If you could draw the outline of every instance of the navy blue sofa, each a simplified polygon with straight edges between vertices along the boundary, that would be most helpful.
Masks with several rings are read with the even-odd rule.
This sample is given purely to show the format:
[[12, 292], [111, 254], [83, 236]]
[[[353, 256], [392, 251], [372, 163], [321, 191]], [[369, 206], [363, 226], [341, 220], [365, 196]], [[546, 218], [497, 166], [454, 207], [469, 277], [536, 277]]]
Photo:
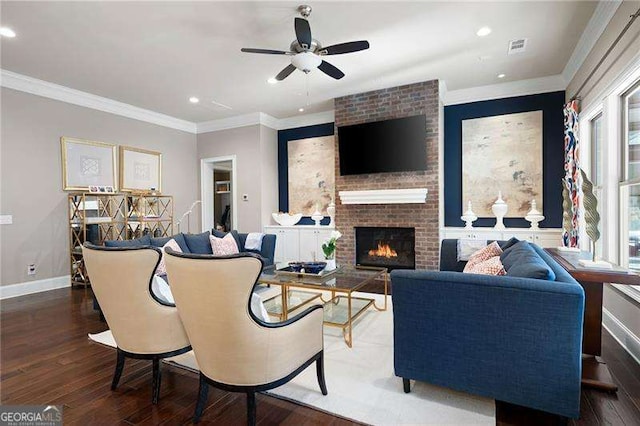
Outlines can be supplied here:
[[391, 273], [394, 322], [394, 358], [395, 374], [403, 379], [405, 392], [409, 392], [409, 378], [572, 418], [579, 418], [580, 406], [581, 357], [584, 293], [582, 287], [540, 247], [530, 244], [555, 274], [555, 281], [507, 276], [491, 276], [461, 273], [466, 262], [457, 262], [457, 240], [444, 240], [441, 248], [440, 271], [395, 270]]
[[[181, 233], [168, 237], [156, 238], [146, 235], [140, 238], [131, 240], [117, 240], [105, 241], [105, 246], [110, 247], [153, 246], [156, 247], [161, 247], [171, 239], [174, 238], [184, 253], [207, 254], [212, 254], [212, 250], [209, 239], [210, 232], [209, 231], [198, 234], [189, 234]], [[230, 231], [236, 241], [240, 252], [252, 252], [261, 256], [266, 267], [274, 263], [276, 235], [272, 234], [264, 234], [262, 241], [261, 250], [245, 250], [245, 244], [248, 234], [235, 231]], [[216, 230], [212, 230], [213, 235], [222, 237], [226, 234]]]

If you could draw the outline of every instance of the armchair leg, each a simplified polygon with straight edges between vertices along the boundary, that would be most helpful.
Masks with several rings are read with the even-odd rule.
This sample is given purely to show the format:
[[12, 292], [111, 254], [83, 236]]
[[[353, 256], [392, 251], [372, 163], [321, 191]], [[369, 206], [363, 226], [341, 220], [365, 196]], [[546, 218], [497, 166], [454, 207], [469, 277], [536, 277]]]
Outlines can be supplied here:
[[124, 352], [117, 348], [117, 358], [114, 376], [112, 381], [111, 390], [115, 390], [118, 384], [122, 374], [124, 366], [125, 358]]
[[251, 391], [247, 391], [247, 426], [256, 426], [256, 399], [255, 392]]
[[324, 356], [323, 352], [322, 352], [316, 362], [317, 377], [320, 388], [323, 395], [327, 395], [328, 393], [325, 380], [324, 369]]
[[154, 357], [152, 363], [153, 363], [152, 370], [153, 374], [152, 397], [152, 403], [157, 404], [159, 399], [160, 393], [161, 378], [160, 363], [160, 358]]
[[204, 377], [202, 373], [200, 373], [199, 386], [198, 398], [194, 415], [193, 423], [199, 423], [207, 401], [209, 386]]
[[404, 378], [403, 379], [403, 385], [404, 393], [410, 393], [410, 379]]

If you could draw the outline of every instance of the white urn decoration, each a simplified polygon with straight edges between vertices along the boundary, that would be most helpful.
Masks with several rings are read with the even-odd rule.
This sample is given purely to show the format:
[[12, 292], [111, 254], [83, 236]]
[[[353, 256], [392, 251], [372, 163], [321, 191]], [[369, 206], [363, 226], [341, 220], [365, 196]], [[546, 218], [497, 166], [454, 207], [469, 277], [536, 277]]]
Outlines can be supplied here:
[[320, 211], [320, 207], [319, 203], [316, 203], [316, 209], [311, 216], [311, 219], [315, 222], [315, 226], [320, 226], [320, 223], [324, 216]]
[[492, 211], [496, 218], [496, 224], [493, 229], [500, 230], [505, 230], [505, 226], [503, 220], [508, 210], [508, 206], [502, 198], [502, 194], [500, 190], [499, 193], [498, 198], [492, 206]]
[[327, 208], [327, 213], [330, 218], [329, 228], [330, 227], [334, 227], [335, 225], [334, 218], [335, 220], [335, 204], [332, 199]]
[[473, 212], [472, 208], [472, 204], [471, 201], [468, 201], [467, 210], [461, 217], [461, 218], [466, 224], [465, 229], [473, 229], [472, 223], [476, 220], [477, 220], [477, 215]]
[[541, 212], [537, 210], [537, 207], [535, 199], [531, 201], [531, 209], [524, 218], [531, 223], [530, 228], [533, 229], [539, 229], [538, 223], [546, 218], [541, 214]]

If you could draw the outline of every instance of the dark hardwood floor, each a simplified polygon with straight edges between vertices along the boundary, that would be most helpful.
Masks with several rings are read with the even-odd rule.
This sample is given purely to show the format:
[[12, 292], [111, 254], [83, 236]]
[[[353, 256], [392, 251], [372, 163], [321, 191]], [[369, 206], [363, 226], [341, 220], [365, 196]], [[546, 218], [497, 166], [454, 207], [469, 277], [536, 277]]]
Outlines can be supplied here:
[[[199, 380], [195, 374], [164, 364], [160, 404], [151, 405], [151, 362], [127, 359], [118, 390], [111, 392], [110, 385], [116, 358], [114, 350], [88, 341], [87, 334], [103, 331], [106, 327], [92, 308], [91, 291], [82, 289], [62, 289], [3, 301], [0, 308], [0, 403], [5, 404], [64, 404], [64, 424], [189, 424], [193, 413]], [[583, 390], [580, 419], [569, 421], [573, 425], [640, 425], [640, 367], [605, 331], [603, 354], [620, 389], [616, 395], [590, 390]], [[260, 394], [258, 398], [258, 423], [264, 425], [278, 424], [293, 425], [344, 425], [356, 423], [286, 401]], [[201, 424], [246, 424], [244, 395], [224, 392], [211, 388], [208, 402]], [[562, 419], [536, 411], [497, 402], [497, 425], [549, 425], [561, 423]], [[401, 393], [400, 379], [397, 386]]]

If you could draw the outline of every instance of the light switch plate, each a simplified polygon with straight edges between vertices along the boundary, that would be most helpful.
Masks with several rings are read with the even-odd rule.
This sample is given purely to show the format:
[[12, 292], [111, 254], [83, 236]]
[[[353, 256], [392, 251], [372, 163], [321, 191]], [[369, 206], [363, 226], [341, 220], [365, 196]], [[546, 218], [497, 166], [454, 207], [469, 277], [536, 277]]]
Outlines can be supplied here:
[[0, 225], [8, 225], [12, 224], [12, 215], [0, 215]]

